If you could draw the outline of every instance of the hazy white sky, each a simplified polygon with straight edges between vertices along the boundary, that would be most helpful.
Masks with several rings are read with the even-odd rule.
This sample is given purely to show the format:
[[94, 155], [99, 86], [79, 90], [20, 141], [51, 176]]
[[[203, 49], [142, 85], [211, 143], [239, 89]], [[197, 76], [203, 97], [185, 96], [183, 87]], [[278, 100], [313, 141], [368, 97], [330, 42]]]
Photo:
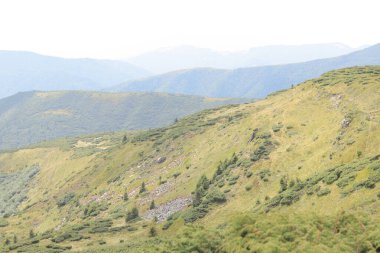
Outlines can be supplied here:
[[70, 57], [123, 58], [159, 48], [183, 45], [211, 48], [217, 50], [238, 50], [260, 45], [279, 44], [295, 44], [339, 42], [352, 46], [358, 46], [380, 42], [379, 21], [380, 0], [374, 0], [206, 0], [6, 0], [0, 0], [0, 50], [27, 50], [46, 54]]

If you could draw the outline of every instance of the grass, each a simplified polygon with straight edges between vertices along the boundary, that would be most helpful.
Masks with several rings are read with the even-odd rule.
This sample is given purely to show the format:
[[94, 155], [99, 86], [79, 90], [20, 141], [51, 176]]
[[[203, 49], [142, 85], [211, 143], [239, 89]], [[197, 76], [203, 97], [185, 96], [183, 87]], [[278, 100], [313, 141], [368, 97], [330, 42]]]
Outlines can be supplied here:
[[[57, 140], [31, 148], [0, 153], [0, 173], [21, 175], [35, 163], [41, 169], [29, 182], [25, 192], [28, 199], [19, 205], [17, 214], [3, 219], [10, 225], [0, 227], [0, 241], [4, 243], [16, 234], [21, 248], [38, 252], [51, 250], [55, 247], [72, 247], [58, 250], [93, 252], [163, 252], [286, 252], [293, 250], [300, 252], [369, 252], [377, 250], [380, 244], [377, 227], [380, 207], [379, 158], [380, 129], [378, 107], [380, 102], [378, 67], [368, 67], [338, 70], [302, 84], [254, 103], [207, 110], [187, 117], [168, 127], [152, 130], [89, 136]], [[185, 207], [168, 221], [160, 223], [143, 218], [153, 199], [157, 207], [181, 197], [194, 197], [199, 192], [199, 205]], [[126, 214], [135, 206], [141, 218], [126, 222]], [[209, 181], [209, 186], [199, 190], [198, 183], [203, 174]], [[341, 122], [348, 114], [353, 118], [348, 127], [342, 128]], [[31, 227], [37, 235], [34, 244], [28, 235]], [[152, 226], [158, 232], [154, 238], [149, 235]], [[282, 192], [280, 182], [284, 177], [287, 185]], [[139, 193], [143, 181], [147, 191]], [[250, 142], [254, 129], [258, 129], [255, 138]], [[128, 192], [128, 201], [123, 200], [124, 192]], [[53, 242], [53, 238], [65, 238], [60, 242]], [[161, 156], [167, 158], [162, 162], [157, 162]], [[13, 241], [7, 246], [1, 246], [6, 248], [14, 246]], [[104, 147], [94, 152], [90, 152], [96, 147]], [[124, 134], [128, 141], [122, 144]]]

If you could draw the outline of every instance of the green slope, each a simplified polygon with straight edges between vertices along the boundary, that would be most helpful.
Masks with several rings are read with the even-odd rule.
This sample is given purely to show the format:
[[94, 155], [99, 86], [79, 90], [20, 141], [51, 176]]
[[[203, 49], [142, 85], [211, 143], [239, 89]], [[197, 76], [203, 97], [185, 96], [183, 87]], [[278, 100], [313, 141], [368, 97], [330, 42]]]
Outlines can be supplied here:
[[154, 91], [175, 93], [217, 97], [242, 97], [261, 98], [275, 91], [290, 88], [291, 86], [309, 79], [317, 77], [325, 72], [340, 68], [356, 66], [376, 65], [380, 65], [380, 43], [371, 47], [349, 54], [337, 57], [292, 64], [243, 68], [228, 70], [220, 69], [202, 68], [188, 69], [164, 74], [136, 80], [132, 80], [111, 89], [117, 91]]
[[248, 101], [239, 99], [216, 99], [191, 96], [150, 93], [110, 93], [75, 91], [60, 91], [58, 92], [25, 92], [0, 100], [0, 149], [18, 148], [27, 145], [60, 137], [128, 129], [145, 129], [164, 126], [172, 123], [176, 119], [203, 109], [227, 104]]
[[[187, 117], [168, 127], [146, 131], [120, 133], [59, 140], [32, 148], [0, 154], [0, 172], [3, 178], [19, 175], [20, 181], [33, 166], [38, 166], [38, 172], [27, 180], [24, 200], [16, 204], [13, 215], [5, 215], [0, 224], [1, 241], [9, 243], [2, 248], [9, 251], [42, 252], [82, 251], [87, 252], [379, 252], [380, 248], [380, 149], [380, 67], [358, 67], [333, 71], [257, 102], [207, 110]], [[139, 218], [134, 219], [132, 209], [137, 207]], [[120, 143], [125, 133], [128, 140], [124, 145]], [[15, 243], [11, 240], [15, 234], [19, 240]], [[28, 237], [32, 228], [32, 238]]]

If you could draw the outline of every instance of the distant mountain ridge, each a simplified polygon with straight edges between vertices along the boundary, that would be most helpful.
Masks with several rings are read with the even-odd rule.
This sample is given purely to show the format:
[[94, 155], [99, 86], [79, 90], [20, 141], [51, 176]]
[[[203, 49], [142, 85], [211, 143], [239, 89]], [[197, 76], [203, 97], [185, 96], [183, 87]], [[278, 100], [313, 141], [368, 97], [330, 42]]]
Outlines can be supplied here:
[[380, 43], [368, 48], [349, 54], [337, 57], [306, 62], [282, 65], [266, 66], [228, 70], [220, 69], [200, 68], [177, 71], [138, 80], [130, 81], [112, 88], [113, 91], [150, 91], [176, 93], [216, 97], [240, 97], [261, 98], [273, 92], [288, 88], [293, 85], [318, 76], [325, 72], [336, 69], [355, 66], [376, 65], [380, 65]]
[[222, 52], [214, 51], [210, 49], [187, 46], [160, 49], [155, 51], [150, 52], [127, 59], [131, 63], [149, 70], [154, 73], [159, 74], [181, 69], [198, 68], [216, 68], [229, 69], [270, 65], [285, 64], [308, 61], [312, 60], [339, 56], [358, 50], [342, 44], [336, 43], [326, 43], [324, 44], [288, 45], [278, 45], [264, 46], [251, 48], [247, 50], [234, 52]]
[[124, 61], [102, 60], [90, 59], [86, 58], [80, 59], [69, 59], [42, 55], [30, 52], [12, 51], [0, 51], [0, 98], [15, 94], [16, 92], [35, 90], [51, 90], [88, 89], [92, 90], [101, 89], [115, 85], [128, 80], [145, 77], [151, 74], [147, 71]]
[[36, 92], [24, 92], [0, 100], [0, 149], [10, 149], [62, 137], [120, 130], [134, 130], [161, 127], [171, 123], [177, 118], [208, 108], [249, 101], [242, 99], [217, 99], [194, 96], [163, 94], [165, 93], [113, 93], [82, 91], [64, 91]]

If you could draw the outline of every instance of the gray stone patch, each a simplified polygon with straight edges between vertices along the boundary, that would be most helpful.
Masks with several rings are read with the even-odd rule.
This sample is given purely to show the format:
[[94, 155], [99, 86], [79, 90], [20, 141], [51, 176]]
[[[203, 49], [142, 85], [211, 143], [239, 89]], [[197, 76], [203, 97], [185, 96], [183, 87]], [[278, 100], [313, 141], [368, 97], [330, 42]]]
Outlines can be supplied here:
[[192, 197], [181, 197], [176, 199], [159, 206], [156, 208], [145, 213], [143, 216], [146, 219], [153, 220], [156, 216], [158, 221], [158, 222], [162, 222], [166, 220], [169, 216], [177, 212], [182, 210], [191, 204], [192, 204]]

